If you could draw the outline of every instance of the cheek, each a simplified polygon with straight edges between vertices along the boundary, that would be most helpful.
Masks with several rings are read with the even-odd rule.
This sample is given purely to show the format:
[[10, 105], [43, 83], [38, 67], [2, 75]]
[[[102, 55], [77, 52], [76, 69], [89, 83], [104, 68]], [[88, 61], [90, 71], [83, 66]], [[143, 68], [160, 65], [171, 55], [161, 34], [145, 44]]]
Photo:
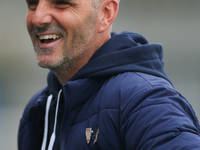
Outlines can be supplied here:
[[57, 22], [58, 23], [66, 30], [70, 28], [71, 29], [76, 28], [76, 26], [82, 23], [84, 17], [78, 16], [77, 15], [72, 13], [73, 12], [67, 11], [65, 11], [61, 13], [55, 13], [55, 15], [53, 17]]

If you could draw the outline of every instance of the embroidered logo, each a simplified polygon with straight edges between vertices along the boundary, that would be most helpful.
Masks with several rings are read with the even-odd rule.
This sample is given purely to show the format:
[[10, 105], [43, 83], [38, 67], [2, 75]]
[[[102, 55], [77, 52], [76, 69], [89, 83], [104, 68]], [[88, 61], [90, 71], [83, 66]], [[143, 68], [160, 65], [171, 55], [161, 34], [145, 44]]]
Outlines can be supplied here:
[[91, 136], [93, 132], [92, 128], [86, 128], [85, 134], [86, 136], [86, 140], [87, 144], [89, 144], [91, 139]]

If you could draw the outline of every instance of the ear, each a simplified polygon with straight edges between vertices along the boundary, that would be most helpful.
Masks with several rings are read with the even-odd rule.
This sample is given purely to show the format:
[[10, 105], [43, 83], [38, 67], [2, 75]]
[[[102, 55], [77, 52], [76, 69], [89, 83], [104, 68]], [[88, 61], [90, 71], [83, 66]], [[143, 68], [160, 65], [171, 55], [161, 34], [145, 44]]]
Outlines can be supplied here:
[[116, 18], [118, 11], [119, 4], [118, 4], [117, 0], [103, 0], [100, 6], [100, 20], [99, 33], [103, 32], [109, 28], [109, 26], [110, 28], [112, 24]]

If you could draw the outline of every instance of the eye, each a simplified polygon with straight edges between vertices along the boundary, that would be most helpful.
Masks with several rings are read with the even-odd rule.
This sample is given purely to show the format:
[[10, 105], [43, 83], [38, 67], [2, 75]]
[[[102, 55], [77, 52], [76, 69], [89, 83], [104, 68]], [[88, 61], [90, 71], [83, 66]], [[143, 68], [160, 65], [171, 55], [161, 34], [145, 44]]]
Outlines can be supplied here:
[[62, 0], [58, 1], [55, 2], [55, 7], [60, 9], [64, 9], [70, 6], [70, 3], [66, 1]]
[[28, 0], [27, 3], [28, 9], [33, 10], [35, 10], [38, 4], [38, 1], [36, 0]]

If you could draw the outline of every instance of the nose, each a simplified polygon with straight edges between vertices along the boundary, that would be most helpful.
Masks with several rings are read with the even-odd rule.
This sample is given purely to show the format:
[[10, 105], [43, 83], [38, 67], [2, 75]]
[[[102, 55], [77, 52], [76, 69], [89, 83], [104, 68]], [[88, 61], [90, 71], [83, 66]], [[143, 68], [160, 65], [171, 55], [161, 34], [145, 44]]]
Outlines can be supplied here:
[[50, 8], [47, 3], [46, 4], [43, 0], [41, 3], [41, 0], [38, 4], [33, 17], [32, 19], [32, 23], [36, 26], [45, 26], [43, 25], [48, 24], [52, 22], [52, 17], [50, 12]]

